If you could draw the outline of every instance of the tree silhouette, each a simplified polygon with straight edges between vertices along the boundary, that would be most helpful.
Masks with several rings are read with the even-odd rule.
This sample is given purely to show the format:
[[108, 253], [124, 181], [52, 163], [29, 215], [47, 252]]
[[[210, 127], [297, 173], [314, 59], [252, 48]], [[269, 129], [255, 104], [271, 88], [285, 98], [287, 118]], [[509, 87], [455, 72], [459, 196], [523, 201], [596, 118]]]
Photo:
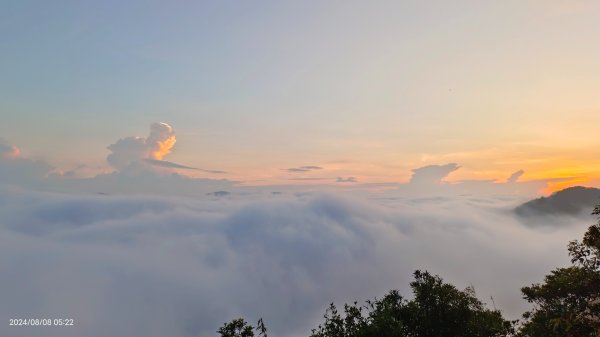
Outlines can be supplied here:
[[[568, 247], [570, 257], [571, 255], [572, 266], [565, 268], [558, 268], [545, 277], [544, 283], [522, 288], [523, 297], [536, 306], [533, 310], [524, 314], [525, 321], [520, 330], [519, 336], [528, 337], [600, 337], [600, 222], [589, 227], [582, 241], [572, 241]], [[594, 209], [593, 215], [600, 215], [600, 205]]]
[[[397, 290], [392, 290], [382, 298], [366, 301], [364, 305], [360, 305], [356, 302], [344, 305], [343, 313], [332, 302], [324, 314], [324, 323], [312, 330], [311, 337], [476, 337], [499, 337], [512, 333], [514, 323], [504, 319], [500, 311], [487, 309], [483, 303], [476, 298], [474, 289], [470, 287], [462, 291], [451, 285], [446, 283], [438, 276], [432, 275], [428, 272], [416, 271], [411, 286], [415, 299], [405, 300]], [[225, 324], [218, 331], [222, 337], [253, 337], [255, 329], [261, 337], [267, 337], [265, 324], [261, 318], [255, 328], [240, 318]]]
[[414, 299], [407, 301], [395, 289], [379, 300], [369, 301], [363, 306], [358, 306], [356, 302], [351, 305], [345, 304], [343, 313], [339, 312], [333, 302], [324, 314], [325, 322], [312, 331], [311, 337], [472, 337], [493, 337], [507, 334], [513, 332], [513, 322], [504, 320], [499, 311], [486, 309], [484, 304], [476, 298], [472, 287], [461, 291], [452, 285], [444, 283], [439, 276], [434, 276], [427, 272], [416, 271], [414, 274], [415, 280], [410, 284], [414, 294]]
[[220, 328], [217, 331], [221, 337], [254, 337], [254, 330], [258, 331], [258, 337], [267, 337], [267, 329], [264, 323], [262, 318], [260, 318], [257, 324], [256, 328], [249, 324], [242, 318], [238, 318], [226, 323]]

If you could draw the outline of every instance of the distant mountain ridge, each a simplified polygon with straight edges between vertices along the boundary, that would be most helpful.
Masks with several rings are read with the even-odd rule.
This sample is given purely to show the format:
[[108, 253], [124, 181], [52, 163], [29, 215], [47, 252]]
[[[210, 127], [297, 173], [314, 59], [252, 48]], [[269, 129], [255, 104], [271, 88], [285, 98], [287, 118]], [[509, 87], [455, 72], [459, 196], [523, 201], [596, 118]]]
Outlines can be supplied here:
[[587, 212], [591, 213], [595, 206], [600, 203], [600, 189], [580, 186], [575, 186], [554, 193], [548, 197], [543, 197], [529, 201], [515, 208], [514, 211], [517, 215], [522, 216], [551, 215], [576, 215]]

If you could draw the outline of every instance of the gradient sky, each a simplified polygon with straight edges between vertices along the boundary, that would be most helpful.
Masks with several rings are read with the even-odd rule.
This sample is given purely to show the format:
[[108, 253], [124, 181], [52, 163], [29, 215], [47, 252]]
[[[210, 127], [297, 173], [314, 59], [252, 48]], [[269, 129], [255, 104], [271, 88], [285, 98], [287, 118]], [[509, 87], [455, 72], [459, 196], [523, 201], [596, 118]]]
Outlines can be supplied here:
[[518, 169], [526, 170], [523, 180], [574, 176], [573, 182], [600, 186], [600, 2], [573, 0], [441, 1], [72, 1], [5, 1], [0, 4], [0, 136], [30, 157], [41, 158], [64, 170], [84, 164], [99, 171], [108, 170], [106, 146], [129, 135], [147, 136], [149, 124], [160, 121], [171, 124], [177, 133], [177, 145], [168, 160], [187, 165], [231, 172], [228, 178], [249, 181], [281, 182], [293, 177], [284, 168], [316, 164], [326, 169], [301, 176], [317, 178], [322, 175], [355, 176], [362, 182], [407, 181], [413, 168], [431, 164], [458, 163], [463, 167], [449, 179], [503, 179]]

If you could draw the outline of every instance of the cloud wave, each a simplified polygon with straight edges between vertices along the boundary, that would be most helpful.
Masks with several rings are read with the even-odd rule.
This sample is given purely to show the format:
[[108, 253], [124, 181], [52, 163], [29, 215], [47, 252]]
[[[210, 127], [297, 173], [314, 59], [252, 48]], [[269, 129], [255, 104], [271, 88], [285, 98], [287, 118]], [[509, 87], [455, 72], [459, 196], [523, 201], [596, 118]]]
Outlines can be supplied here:
[[515, 317], [525, 308], [519, 293], [520, 286], [539, 280], [552, 268], [568, 261], [564, 248], [567, 241], [577, 237], [585, 230], [585, 225], [555, 227], [551, 230], [537, 230], [521, 225], [507, 210], [512, 201], [469, 198], [406, 199], [400, 198], [370, 199], [350, 198], [334, 194], [271, 195], [262, 197], [230, 195], [226, 198], [192, 198], [92, 195], [68, 195], [25, 191], [12, 187], [0, 187], [0, 267], [2, 271], [0, 293], [4, 305], [0, 307], [0, 317], [72, 317], [77, 326], [69, 328], [12, 329], [5, 325], [0, 325], [0, 335], [23, 336], [167, 336], [181, 337], [211, 335], [224, 320], [239, 316], [255, 319], [262, 315], [275, 335], [290, 337], [305, 335], [320, 319], [322, 311], [329, 302], [360, 300], [381, 295], [391, 288], [400, 288], [405, 294], [413, 269], [429, 269], [461, 287], [472, 283], [483, 299], [493, 295], [497, 305]]

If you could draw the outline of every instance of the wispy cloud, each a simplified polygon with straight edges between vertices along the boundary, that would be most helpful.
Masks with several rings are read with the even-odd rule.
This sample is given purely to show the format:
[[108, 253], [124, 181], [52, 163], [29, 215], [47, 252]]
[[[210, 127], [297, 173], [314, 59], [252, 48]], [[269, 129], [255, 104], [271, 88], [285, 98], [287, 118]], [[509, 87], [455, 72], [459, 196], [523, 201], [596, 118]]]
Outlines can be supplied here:
[[354, 177], [337, 177], [336, 182], [339, 183], [356, 183], [357, 181], [358, 180]]
[[297, 177], [293, 178], [289, 178], [288, 180], [301, 181], [321, 181], [332, 180], [331, 178], [317, 177]]
[[192, 170], [200, 171], [208, 173], [217, 174], [226, 174], [227, 172], [219, 170], [211, 170], [199, 168], [192, 167], [183, 165], [168, 161], [163, 160], [159, 160], [147, 158], [143, 160], [152, 165], [161, 167]]
[[318, 166], [301, 166], [299, 167], [294, 167], [286, 169], [288, 172], [293, 173], [298, 173], [307, 172], [324, 169], [322, 167]]

